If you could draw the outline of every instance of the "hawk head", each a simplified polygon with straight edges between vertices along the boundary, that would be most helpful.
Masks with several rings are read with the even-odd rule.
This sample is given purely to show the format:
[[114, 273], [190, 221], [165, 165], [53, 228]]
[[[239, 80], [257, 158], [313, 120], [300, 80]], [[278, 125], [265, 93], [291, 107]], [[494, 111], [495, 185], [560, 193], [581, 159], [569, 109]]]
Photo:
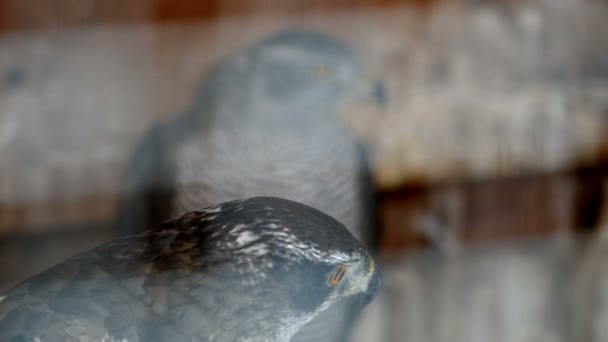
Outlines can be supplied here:
[[271, 197], [256, 197], [247, 199], [232, 201], [187, 214], [175, 220], [170, 221], [147, 233], [153, 240], [157, 239], [170, 249], [166, 254], [176, 260], [176, 264], [166, 264], [162, 257], [154, 261], [174, 270], [184, 266], [193, 271], [207, 276], [204, 287], [213, 295], [213, 301], [234, 324], [230, 326], [218, 326], [217, 336], [229, 338], [250, 338], [254, 340], [288, 340], [301, 327], [319, 313], [336, 303], [345, 299], [359, 301], [362, 308], [374, 298], [379, 288], [380, 280], [378, 267], [364, 248], [341, 223], [317, 210], [297, 202]]
[[[259, 120], [266, 118], [275, 120], [279, 118], [292, 120], [317, 115], [323, 116], [333, 112], [334, 107], [343, 103], [364, 102], [375, 104], [384, 104], [386, 95], [384, 86], [348, 45], [338, 39], [328, 35], [310, 31], [286, 31], [271, 36], [231, 56], [227, 57], [210, 70], [199, 99], [206, 106], [213, 105], [230, 113], [239, 113], [239, 119], [248, 118]], [[239, 111], [234, 109], [244, 106], [249, 110]]]

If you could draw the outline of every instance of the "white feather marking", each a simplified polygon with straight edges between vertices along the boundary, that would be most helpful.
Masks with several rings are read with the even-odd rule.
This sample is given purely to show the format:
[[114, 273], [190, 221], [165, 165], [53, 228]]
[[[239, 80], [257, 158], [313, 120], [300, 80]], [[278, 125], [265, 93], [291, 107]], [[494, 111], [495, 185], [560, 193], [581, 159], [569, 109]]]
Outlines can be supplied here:
[[260, 244], [258, 245], [254, 245], [246, 248], [242, 250], [244, 253], [257, 256], [262, 256], [268, 254], [269, 252], [268, 246], [265, 244]]
[[202, 210], [203, 214], [204, 213], [210, 214], [217, 213], [221, 212], [221, 206], [213, 206]]
[[249, 231], [245, 231], [241, 233], [240, 233], [236, 240], [237, 244], [240, 246], [246, 245], [247, 244], [257, 239], [257, 236], [251, 232]]
[[[237, 233], [246, 228], [247, 228], [247, 225], [243, 224], [238, 224], [236, 225], [235, 225], [232, 231], [233, 233]], [[222, 228], [225, 229], [226, 227], [226, 225], [223, 225]]]

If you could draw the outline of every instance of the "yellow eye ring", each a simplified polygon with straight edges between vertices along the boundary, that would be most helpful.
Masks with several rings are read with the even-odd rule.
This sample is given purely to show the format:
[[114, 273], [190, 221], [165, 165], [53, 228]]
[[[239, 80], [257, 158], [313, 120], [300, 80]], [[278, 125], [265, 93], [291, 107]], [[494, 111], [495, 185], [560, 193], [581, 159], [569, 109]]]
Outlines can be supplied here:
[[332, 272], [328, 278], [328, 283], [330, 286], [334, 286], [338, 284], [343, 278], [347, 269], [345, 265], [338, 265]]

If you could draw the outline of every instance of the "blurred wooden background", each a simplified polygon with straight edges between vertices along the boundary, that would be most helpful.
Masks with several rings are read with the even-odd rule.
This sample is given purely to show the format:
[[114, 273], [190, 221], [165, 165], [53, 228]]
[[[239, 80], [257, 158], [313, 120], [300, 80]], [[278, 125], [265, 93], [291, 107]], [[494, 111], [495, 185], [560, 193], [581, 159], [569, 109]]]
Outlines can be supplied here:
[[[118, 204], [123, 166], [139, 137], [156, 121], [178, 115], [189, 106], [208, 65], [270, 33], [298, 26], [330, 33], [352, 44], [387, 83], [390, 102], [384, 113], [345, 108], [343, 122], [366, 143], [378, 185], [381, 241], [388, 288], [382, 296], [390, 311], [383, 311], [384, 341], [608, 341], [603, 257], [607, 241], [600, 229], [606, 225], [606, 167], [608, 160], [608, 58], [608, 4], [602, 1], [548, 0], [522, 1], [416, 1], [412, 0], [296, 1], [88, 0], [0, 0], [0, 270], [0, 290], [73, 254], [113, 237], [109, 226]], [[367, 340], [382, 340], [374, 333]]]
[[8, 32], [54, 28], [64, 28], [87, 27], [98, 25], [144, 23], [157, 24], [180, 21], [189, 21], [212, 20], [228, 16], [287, 14], [298, 15], [308, 12], [340, 10], [391, 8], [407, 6], [428, 7], [437, 1], [431, 0], [335, 0], [328, 1], [316, 0], [303, 1], [299, 0], [265, 0], [261, 1], [215, 0], [200, 1], [190, 0], [134, 0], [127, 2], [112, 0], [107, 1], [93, 0], [48, 0], [36, 1], [0, 0], [0, 31]]
[[[300, 27], [328, 32], [353, 44], [387, 83], [390, 99], [386, 113], [368, 112], [359, 108], [345, 110], [344, 121], [367, 145], [383, 202], [385, 247], [402, 248], [428, 239], [426, 227], [395, 220], [390, 208], [409, 201], [426, 203], [425, 210], [433, 212], [448, 188], [459, 195], [476, 226], [495, 225], [493, 219], [505, 204], [496, 199], [488, 216], [486, 195], [473, 194], [511, 192], [509, 203], [519, 203], [504, 213], [504, 229], [517, 229], [497, 236], [526, 236], [532, 225], [533, 221], [550, 228], [561, 218], [550, 205], [532, 209], [535, 203], [525, 199], [531, 188], [566, 177], [572, 193], [597, 193], [597, 181], [579, 181], [579, 170], [591, 170], [591, 174], [601, 173], [607, 157], [606, 114], [608, 110], [608, 66], [601, 47], [608, 43], [605, 2], [491, 1], [479, 3], [472, 1], [255, 1], [244, 3], [235, 1], [134, 1], [126, 4], [109, 1], [35, 1], [0, 0], [0, 72], [4, 80], [0, 89], [0, 161], [5, 165], [0, 172], [0, 234], [37, 231], [48, 225], [70, 229], [81, 224], [104, 224], [113, 214], [118, 198], [123, 165], [137, 139], [157, 120], [179, 115], [192, 100], [206, 67], [227, 53], [243, 47], [268, 34], [285, 28]], [[594, 216], [594, 209], [580, 204], [577, 196], [564, 195], [573, 216]], [[527, 211], [540, 211], [539, 220], [527, 220]], [[469, 228], [468, 237], [484, 230]]]

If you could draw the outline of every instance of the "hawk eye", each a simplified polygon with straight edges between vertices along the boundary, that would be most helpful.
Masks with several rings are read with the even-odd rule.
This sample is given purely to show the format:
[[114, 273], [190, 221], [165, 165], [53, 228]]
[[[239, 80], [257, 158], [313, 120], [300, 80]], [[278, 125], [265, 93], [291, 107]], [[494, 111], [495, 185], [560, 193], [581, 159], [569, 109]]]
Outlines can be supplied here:
[[329, 79], [331, 75], [331, 70], [328, 66], [323, 64], [318, 64], [320, 65], [315, 65], [312, 71], [314, 78], [321, 81], [324, 81]]
[[328, 278], [328, 283], [330, 286], [334, 286], [338, 284], [343, 278], [345, 274], [346, 270], [346, 266], [344, 265], [339, 265], [332, 271]]

